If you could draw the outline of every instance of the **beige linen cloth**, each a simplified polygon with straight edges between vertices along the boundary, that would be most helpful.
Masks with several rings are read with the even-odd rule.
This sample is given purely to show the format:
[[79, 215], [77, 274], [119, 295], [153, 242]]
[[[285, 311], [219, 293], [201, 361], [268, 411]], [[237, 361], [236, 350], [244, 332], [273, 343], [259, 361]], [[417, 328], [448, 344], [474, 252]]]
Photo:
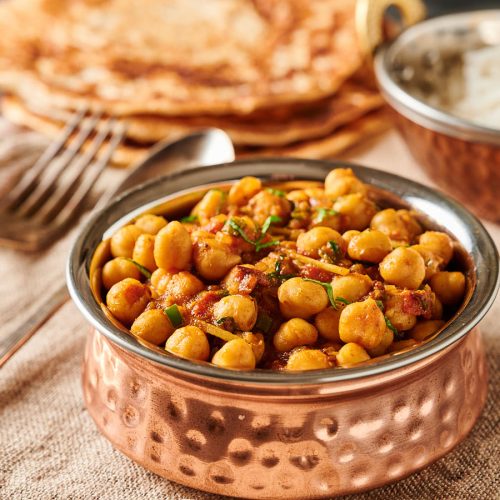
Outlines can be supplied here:
[[[69, 301], [44, 325], [36, 335], [0, 372], [0, 499], [188, 499], [205, 500], [219, 498], [172, 483], [145, 470], [116, 451], [98, 432], [83, 404], [80, 382], [80, 370], [85, 338], [89, 328], [73, 304]], [[482, 416], [467, 439], [448, 455], [423, 471], [397, 483], [350, 499], [489, 499], [500, 498], [500, 427], [499, 416], [500, 394], [500, 302], [498, 300], [481, 325], [489, 358], [490, 384], [488, 401]], [[65, 261], [74, 236], [74, 231], [47, 251], [33, 256], [6, 249], [0, 249], [0, 336], [19, 323], [62, 278]], [[417, 167], [397, 134], [391, 131], [380, 139], [349, 154], [348, 159], [397, 173], [425, 183], [430, 182]], [[498, 246], [500, 242], [500, 227], [489, 224], [489, 228]]]

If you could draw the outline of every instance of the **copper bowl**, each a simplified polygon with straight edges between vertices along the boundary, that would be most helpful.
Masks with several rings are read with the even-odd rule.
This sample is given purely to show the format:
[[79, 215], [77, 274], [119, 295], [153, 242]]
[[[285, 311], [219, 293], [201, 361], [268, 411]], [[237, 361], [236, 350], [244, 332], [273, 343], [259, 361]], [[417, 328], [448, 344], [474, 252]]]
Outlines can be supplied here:
[[428, 20], [410, 27], [391, 43], [379, 49], [375, 58], [375, 69], [378, 82], [384, 96], [396, 113], [396, 122], [411, 152], [433, 180], [443, 189], [467, 205], [478, 215], [499, 222], [500, 216], [500, 123], [497, 128], [487, 128], [447, 112], [463, 92], [463, 56], [467, 51], [483, 47], [500, 45], [500, 9], [449, 15]]
[[443, 456], [467, 435], [480, 413], [486, 399], [487, 377], [482, 341], [476, 326], [491, 305], [498, 290], [498, 255], [494, 244], [481, 223], [460, 205], [433, 190], [400, 177], [363, 167], [351, 166], [357, 175], [372, 186], [371, 194], [381, 203], [396, 203], [396, 195], [402, 206], [412, 206], [422, 214], [422, 220], [431, 227], [433, 216], [464, 245], [457, 264], [466, 272], [468, 287], [467, 298], [457, 315], [439, 335], [413, 350], [386, 356], [380, 361], [353, 368], [312, 371], [292, 374], [266, 370], [228, 371], [206, 363], [196, 363], [171, 356], [163, 350], [146, 345], [111, 322], [100, 302], [99, 270], [107, 256], [106, 239], [118, 227], [144, 211], [166, 213], [172, 217], [188, 210], [210, 186], [226, 186], [233, 180], [252, 173], [270, 183], [318, 183], [338, 164], [307, 160], [262, 159], [187, 171], [147, 184], [121, 197], [90, 221], [76, 240], [69, 261], [67, 276], [71, 296], [91, 325], [83, 366], [83, 396], [89, 412], [102, 434], [118, 449], [144, 467], [171, 480], [209, 492], [238, 497], [288, 499], [329, 497], [377, 487], [408, 475]]

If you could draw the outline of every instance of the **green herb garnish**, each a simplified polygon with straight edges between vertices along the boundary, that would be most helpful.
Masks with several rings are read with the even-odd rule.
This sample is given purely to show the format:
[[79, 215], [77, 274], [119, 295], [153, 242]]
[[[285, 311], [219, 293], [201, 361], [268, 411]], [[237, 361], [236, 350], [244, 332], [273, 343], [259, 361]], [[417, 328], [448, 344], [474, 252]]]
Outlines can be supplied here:
[[228, 224], [232, 230], [233, 229], [237, 234], [239, 234], [244, 241], [250, 244], [255, 245], [255, 242], [248, 238], [248, 237], [244, 231], [238, 224], [233, 218], [229, 219]]
[[180, 220], [181, 223], [188, 223], [197, 222], [198, 220], [198, 216], [196, 215], [190, 215], [188, 216], [182, 217]]
[[276, 196], [283, 198], [287, 195], [286, 194], [284, 191], [272, 188], [266, 188], [266, 192], [267, 191]]
[[384, 315], [385, 322], [387, 327], [391, 330], [396, 338], [399, 338], [400, 336], [399, 332], [398, 331], [394, 326], [388, 317]]
[[182, 326], [183, 322], [183, 318], [179, 309], [177, 305], [173, 304], [163, 310], [173, 327], [176, 328]]
[[382, 301], [381, 300], [377, 300], [375, 301], [379, 309], [383, 312], [384, 310], [384, 305]]
[[323, 222], [326, 217], [331, 216], [337, 215], [338, 213], [337, 211], [333, 209], [323, 208], [319, 208], [317, 209], [318, 215], [318, 222]]
[[340, 246], [334, 241], [330, 240], [329, 242], [328, 240], [328, 245], [331, 249], [333, 253], [333, 263], [335, 263], [338, 259], [342, 257], [342, 252]]
[[292, 278], [297, 276], [293, 274], [283, 274], [281, 273], [282, 269], [282, 263], [284, 256], [280, 255], [277, 260], [275, 264], [275, 271], [269, 274], [270, 278], [275, 278], [283, 281]]
[[130, 258], [125, 259], [127, 260], [135, 265], [139, 270], [146, 278], [150, 279], [152, 274], [149, 270], [134, 260]]
[[302, 278], [306, 281], [312, 282], [320, 285], [324, 288], [327, 293], [330, 302], [332, 306], [335, 310], [338, 310], [338, 302], [348, 305], [350, 302], [346, 299], [342, 297], [338, 296], [334, 296], [332, 287], [331, 283], [324, 282], [316, 280], [309, 278]]
[[266, 334], [270, 332], [273, 322], [272, 318], [270, 316], [263, 312], [259, 312], [255, 326], [256, 329]]
[[269, 229], [272, 223], [278, 223], [282, 221], [282, 218], [278, 216], [274, 215], [271, 215], [266, 218], [261, 230], [261, 235], [260, 239], [262, 239], [265, 235]]
[[252, 241], [234, 219], [229, 219], [228, 224], [235, 232], [241, 236], [244, 241], [250, 244], [255, 246], [255, 251], [258, 252], [263, 249], [277, 244], [280, 242], [277, 240], [273, 240], [268, 242], [262, 243], [262, 241], [270, 228], [272, 223], [276, 223], [282, 221], [281, 217], [275, 215], [271, 215], [266, 218], [261, 230], [261, 234], [256, 241]]

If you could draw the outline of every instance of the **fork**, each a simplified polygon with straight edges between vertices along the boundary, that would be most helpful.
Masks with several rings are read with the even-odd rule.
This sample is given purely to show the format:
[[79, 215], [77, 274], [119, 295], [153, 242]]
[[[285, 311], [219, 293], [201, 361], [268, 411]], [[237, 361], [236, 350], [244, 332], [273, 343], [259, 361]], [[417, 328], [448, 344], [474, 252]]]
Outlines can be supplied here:
[[[65, 231], [91, 193], [92, 189], [108, 164], [114, 152], [124, 138], [125, 130], [123, 123], [109, 117], [101, 124], [102, 112], [89, 113], [88, 107], [83, 107], [74, 113], [65, 125], [59, 136], [45, 150], [32, 167], [28, 169], [13, 189], [0, 202], [0, 243], [24, 250], [35, 251], [47, 246]], [[97, 155], [105, 143], [101, 154]]]

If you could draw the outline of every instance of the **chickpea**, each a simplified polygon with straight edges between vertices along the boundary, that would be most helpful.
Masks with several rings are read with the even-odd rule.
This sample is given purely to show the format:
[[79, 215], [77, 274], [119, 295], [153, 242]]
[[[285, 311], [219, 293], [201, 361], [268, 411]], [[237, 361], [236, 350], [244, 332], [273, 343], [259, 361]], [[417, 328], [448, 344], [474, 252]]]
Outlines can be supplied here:
[[206, 222], [213, 217], [219, 215], [223, 209], [226, 201], [227, 196], [225, 192], [217, 189], [210, 189], [192, 210], [192, 214], [197, 216], [202, 223]]
[[148, 234], [141, 234], [137, 239], [134, 247], [132, 259], [143, 266], [151, 272], [157, 269], [157, 266], [154, 257], [154, 252], [155, 236]]
[[278, 352], [285, 352], [297, 347], [313, 344], [317, 341], [318, 333], [315, 327], [306, 321], [300, 318], [293, 318], [286, 322], [281, 324], [273, 339], [274, 346]]
[[334, 199], [348, 194], [359, 193], [366, 194], [367, 188], [354, 174], [351, 168], [344, 169], [336, 169], [331, 171], [327, 176], [325, 180], [325, 190], [327, 195]]
[[422, 232], [421, 226], [411, 213], [407, 210], [397, 210], [390, 208], [378, 212], [373, 218], [370, 225], [371, 229], [380, 231], [388, 236], [392, 240], [402, 242], [411, 242], [416, 236]]
[[255, 356], [252, 347], [242, 338], [231, 340], [222, 346], [215, 354], [212, 359], [212, 363], [217, 366], [230, 369], [241, 369], [246, 370], [255, 368], [256, 364]]
[[299, 235], [297, 239], [297, 249], [299, 253], [315, 258], [318, 258], [319, 254], [319, 250], [327, 245], [329, 241], [335, 242], [344, 254], [346, 248], [346, 244], [341, 235], [335, 230], [328, 227], [319, 226], [313, 228], [306, 232]]
[[405, 339], [407, 340], [394, 341], [390, 347], [389, 352], [393, 353], [394, 352], [405, 351], [419, 344], [418, 343], [417, 341], [413, 339]]
[[102, 281], [105, 288], [109, 290], [113, 285], [127, 278], [132, 278], [136, 280], [140, 280], [142, 275], [137, 266], [125, 258], [123, 257], [118, 257], [109, 261], [103, 266], [102, 273]]
[[443, 315], [443, 306], [441, 302], [438, 297], [434, 293], [434, 298], [432, 306], [432, 312], [431, 319], [442, 319]]
[[251, 176], [247, 176], [242, 178], [234, 184], [232, 186], [229, 192], [228, 198], [228, 202], [232, 205], [236, 205], [241, 206], [247, 204], [250, 199], [257, 193], [262, 189], [262, 184], [260, 179]]
[[420, 235], [419, 240], [420, 245], [427, 247], [442, 260], [442, 265], [445, 266], [450, 262], [454, 252], [453, 241], [446, 233], [433, 231], [428, 231]]
[[213, 312], [215, 320], [220, 320], [224, 318], [233, 318], [235, 326], [238, 330], [246, 331], [250, 331], [255, 324], [257, 317], [257, 307], [254, 300], [251, 297], [242, 295], [231, 295], [224, 297], [214, 305]]
[[390, 239], [383, 233], [379, 231], [367, 229], [358, 235], [353, 236], [349, 243], [348, 250], [348, 254], [351, 259], [377, 263], [381, 262], [386, 255], [392, 251], [392, 245]]
[[386, 325], [384, 316], [374, 300], [370, 298], [362, 302], [357, 302], [347, 305], [341, 312], [339, 324], [339, 334], [342, 341], [346, 343], [354, 342], [367, 349], [371, 349], [379, 345], [383, 338], [386, 329]]
[[328, 307], [316, 315], [314, 322], [317, 329], [320, 335], [324, 338], [331, 341], [336, 342], [340, 342], [339, 327], [339, 322], [341, 310], [336, 310], [332, 307]]
[[430, 280], [430, 286], [440, 301], [445, 305], [454, 305], [459, 303], [462, 299], [465, 293], [465, 286], [466, 282], [464, 274], [460, 272], [437, 272]]
[[154, 247], [154, 258], [158, 267], [171, 271], [187, 270], [190, 266], [192, 254], [192, 245], [190, 235], [184, 226], [179, 221], [172, 221], [159, 231], [156, 237]]
[[424, 260], [425, 268], [425, 281], [428, 281], [435, 273], [439, 271], [440, 267], [442, 266], [442, 262], [441, 258], [436, 255], [430, 248], [420, 244], [409, 247], [416, 251], [421, 255]]
[[167, 351], [181, 357], [192, 360], [207, 361], [210, 354], [210, 348], [209, 343], [205, 334], [202, 330], [194, 326], [186, 326], [178, 329], [169, 337], [166, 343], [165, 348]]
[[151, 293], [147, 286], [135, 279], [131, 278], [125, 278], [125, 279], [113, 285], [106, 295], [106, 303], [109, 310], [119, 321], [128, 326], [143, 312], [151, 297]]
[[164, 217], [151, 214], [144, 214], [135, 221], [135, 225], [143, 232], [148, 234], [155, 235], [165, 226], [167, 225], [167, 221]]
[[422, 341], [426, 339], [432, 335], [444, 326], [445, 322], [442, 320], [425, 320], [417, 323], [409, 332], [410, 337], [418, 341]]
[[278, 290], [278, 297], [281, 313], [287, 318], [308, 318], [318, 313], [327, 307], [329, 300], [326, 292], [321, 285], [296, 277], [288, 280], [281, 284]]
[[252, 349], [255, 357], [256, 363], [259, 363], [262, 358], [264, 354], [266, 345], [265, 346], [265, 341], [264, 336], [260, 333], [246, 332], [242, 332], [237, 334], [252, 347]]
[[379, 265], [379, 270], [381, 275], [386, 282], [402, 288], [416, 289], [420, 286], [424, 279], [426, 270], [424, 260], [418, 252], [410, 248], [404, 247], [398, 247], [386, 256]]
[[134, 225], [128, 225], [121, 228], [116, 232], [115, 232], [111, 238], [110, 246], [112, 257], [121, 257], [132, 258], [134, 247], [137, 239], [142, 232], [140, 228]]
[[292, 209], [292, 205], [289, 200], [284, 197], [279, 196], [267, 190], [260, 191], [251, 198], [248, 205], [254, 219], [258, 224], [262, 225], [268, 216], [273, 215], [280, 217], [284, 221], [288, 220]]
[[241, 262], [241, 257], [233, 252], [229, 246], [221, 242], [214, 239], [201, 238], [195, 245], [193, 259], [197, 272], [204, 278], [210, 280], [215, 280], [223, 278], [233, 267]]
[[399, 293], [394, 294], [388, 294], [388, 295], [385, 301], [385, 315], [397, 331], [402, 331], [410, 330], [416, 323], [417, 319], [415, 315], [404, 312], [403, 305], [403, 296]]
[[286, 369], [288, 371], [300, 371], [322, 369], [329, 368], [330, 364], [328, 360], [328, 356], [321, 351], [316, 349], [302, 349], [293, 352], [290, 356], [287, 362]]
[[361, 232], [356, 230], [347, 230], [349, 231], [345, 231], [342, 235], [342, 237], [346, 242], [348, 246], [350, 242], [354, 236], [361, 234]]
[[333, 295], [336, 297], [340, 297], [345, 299], [349, 302], [356, 302], [369, 293], [372, 288], [373, 283], [370, 277], [366, 275], [356, 273], [352, 273], [345, 276], [336, 276], [331, 283]]
[[386, 328], [382, 340], [379, 345], [371, 349], [367, 349], [368, 352], [371, 358], [381, 356], [386, 353], [392, 343], [394, 339], [394, 333], [388, 328]]
[[367, 198], [361, 193], [355, 193], [339, 197], [335, 202], [332, 208], [343, 216], [344, 224], [345, 229], [365, 230], [368, 227], [372, 218], [376, 212], [375, 204]]
[[150, 280], [152, 288], [160, 295], [164, 294], [166, 290], [168, 283], [174, 274], [168, 272], [162, 268], [158, 268], [153, 272]]
[[297, 204], [301, 202], [306, 202], [306, 204], [309, 200], [309, 197], [305, 191], [301, 189], [300, 189], [290, 191], [286, 194], [286, 198], [291, 201]]
[[136, 318], [130, 329], [133, 334], [143, 339], [156, 345], [164, 344], [169, 336], [173, 333], [175, 329], [171, 324], [169, 320], [163, 311], [159, 309], [153, 309], [145, 311]]
[[198, 278], [189, 272], [183, 271], [175, 274], [172, 274], [165, 288], [165, 305], [178, 304], [184, 303], [192, 297], [203, 290], [204, 290], [205, 286]]
[[355, 343], [351, 342], [344, 345], [339, 351], [336, 357], [338, 365], [342, 367], [346, 367], [360, 363], [366, 361], [370, 359], [369, 355], [363, 347]]

